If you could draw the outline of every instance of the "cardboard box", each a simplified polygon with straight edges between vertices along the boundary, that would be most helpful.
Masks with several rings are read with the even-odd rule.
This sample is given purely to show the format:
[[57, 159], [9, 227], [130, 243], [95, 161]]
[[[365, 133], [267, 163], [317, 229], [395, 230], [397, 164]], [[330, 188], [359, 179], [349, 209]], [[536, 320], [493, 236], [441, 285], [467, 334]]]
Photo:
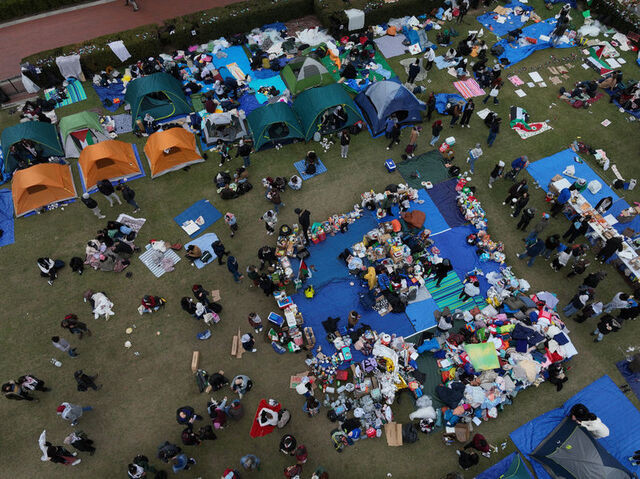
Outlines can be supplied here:
[[394, 447], [403, 445], [402, 432], [402, 425], [394, 422], [391, 422], [384, 425], [384, 429], [387, 442], [388, 446]]

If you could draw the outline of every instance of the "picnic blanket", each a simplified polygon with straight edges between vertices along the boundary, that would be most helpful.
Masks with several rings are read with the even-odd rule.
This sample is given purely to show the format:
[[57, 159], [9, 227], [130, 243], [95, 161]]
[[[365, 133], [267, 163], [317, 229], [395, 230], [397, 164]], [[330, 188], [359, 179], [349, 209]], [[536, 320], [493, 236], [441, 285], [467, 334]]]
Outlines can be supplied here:
[[185, 251], [191, 245], [198, 246], [201, 250], [203, 254], [207, 251], [212, 255], [211, 259], [206, 263], [197, 258], [193, 263], [198, 269], [202, 269], [207, 265], [212, 263], [218, 256], [213, 252], [212, 244], [219, 239], [215, 233], [207, 233], [194, 240], [189, 242], [184, 245]]
[[14, 235], [14, 221], [12, 193], [10, 189], [0, 189], [0, 230], [4, 231], [0, 239], [0, 247], [6, 245], [13, 244], [15, 240]]
[[429, 181], [434, 184], [441, 182], [449, 178], [448, 172], [442, 161], [442, 155], [436, 150], [432, 150], [425, 153], [398, 163], [397, 164], [398, 171], [402, 176], [404, 180], [411, 188], [422, 189], [422, 182]]
[[255, 91], [256, 100], [262, 104], [267, 103], [269, 97], [259, 92], [260, 87], [269, 87], [273, 86], [278, 90], [278, 94], [282, 94], [286, 89], [287, 91], [287, 86], [279, 75], [276, 76], [272, 76], [268, 78], [258, 79], [254, 79], [249, 83], [249, 87]]
[[448, 102], [452, 104], [461, 101], [466, 104], [465, 100], [462, 96], [458, 94], [453, 94], [439, 93], [435, 95], [436, 101], [436, 110], [441, 114], [446, 114], [447, 107]]
[[136, 218], [126, 214], [122, 213], [118, 216], [116, 221], [120, 223], [124, 224], [133, 230], [134, 232], [138, 233], [142, 227], [146, 222], [146, 218]]
[[305, 161], [304, 159], [294, 163], [294, 166], [300, 175], [303, 180], [307, 180], [313, 177], [323, 173], [327, 171], [327, 169], [323, 163], [318, 159], [316, 163], [316, 173], [310, 175], [305, 172]]
[[[150, 244], [146, 244], [146, 251], [139, 256], [139, 258], [157, 279], [169, 271], [162, 267], [160, 261], [158, 260], [159, 254], [158, 256], [159, 251], [153, 249]], [[171, 249], [167, 249], [162, 255], [160, 258], [164, 259], [165, 258], [171, 261], [174, 265], [182, 259], [177, 254], [177, 253]]]
[[533, 8], [517, 1], [506, 4], [503, 8], [513, 10], [508, 15], [500, 15], [494, 11], [488, 12], [477, 17], [477, 21], [481, 23], [485, 27], [499, 37], [506, 35], [510, 31], [520, 28], [529, 20], [529, 14], [519, 15], [514, 14], [513, 9], [516, 7], [520, 7], [526, 12], [532, 12]]
[[[521, 38], [527, 37], [536, 39], [538, 43], [522, 45], [509, 43], [504, 38], [495, 44], [504, 47], [504, 53], [498, 57], [501, 59], [506, 58], [509, 62], [505, 69], [523, 60], [538, 50], [550, 48], [569, 48], [575, 46], [575, 41], [565, 42], [561, 42], [554, 46], [551, 41], [550, 36], [556, 25], [557, 21], [554, 17], [542, 21], [523, 28]], [[547, 40], [540, 39], [541, 35], [550, 38]]]
[[198, 224], [199, 228], [189, 235], [190, 237], [194, 238], [201, 234], [206, 229], [222, 217], [222, 215], [208, 200], [204, 199], [197, 202], [175, 217], [174, 220], [181, 228], [185, 222], [192, 221], [196, 222], [201, 217], [202, 224]]
[[435, 63], [436, 67], [440, 70], [445, 69], [456, 66], [457, 65], [457, 61], [445, 61], [444, 56], [436, 56], [435, 59]]
[[391, 58], [405, 54], [406, 48], [403, 44], [403, 42], [406, 38], [404, 34], [399, 33], [394, 36], [386, 35], [375, 39], [374, 42], [379, 50], [385, 58]]
[[[114, 112], [119, 109], [120, 106], [124, 105], [124, 84], [119, 80], [117, 83], [113, 83], [106, 87], [100, 86], [93, 84], [92, 85], [101, 102], [103, 107], [109, 111]], [[106, 104], [105, 100], [110, 100]], [[114, 102], [114, 100], [118, 100], [118, 102]], [[129, 119], [129, 123], [131, 123], [131, 119]]]
[[459, 91], [462, 96], [466, 99], [483, 95], [485, 95], [485, 91], [479, 86], [475, 79], [471, 78], [463, 81], [458, 81], [453, 83], [454, 87]]
[[[372, 82], [386, 80], [391, 80], [396, 81], [397, 76], [384, 57], [379, 51], [375, 51], [372, 61], [375, 65], [375, 68], [361, 68], [357, 69], [357, 73], [356, 80], [362, 80], [367, 79]], [[321, 61], [333, 78], [337, 81], [340, 79], [340, 72], [336, 65], [329, 56], [329, 54], [321, 59]], [[345, 82], [346, 89], [359, 94], [366, 86], [365, 82], [358, 81], [354, 82]], [[349, 56], [346, 50], [342, 50], [339, 56], [342, 65], [345, 59]]]
[[[582, 108], [585, 102], [582, 101], [577, 101], [573, 103], [570, 102], [566, 97], [562, 96], [561, 98], [568, 104], [575, 108]], [[591, 98], [589, 98], [586, 102], [588, 104], [592, 104], [604, 96], [604, 93], [598, 92], [595, 97]]]
[[[55, 108], [66, 106], [77, 102], [82, 101], [87, 99], [86, 93], [82, 84], [80, 81], [74, 78], [70, 78], [66, 87], [65, 86], [65, 90], [67, 98], [61, 101], [57, 102]], [[45, 99], [50, 101], [56, 88], [51, 88], [44, 91]]]
[[132, 122], [132, 118], [130, 114], [119, 114], [112, 117], [115, 123], [115, 130], [118, 135], [128, 133], [133, 131]]

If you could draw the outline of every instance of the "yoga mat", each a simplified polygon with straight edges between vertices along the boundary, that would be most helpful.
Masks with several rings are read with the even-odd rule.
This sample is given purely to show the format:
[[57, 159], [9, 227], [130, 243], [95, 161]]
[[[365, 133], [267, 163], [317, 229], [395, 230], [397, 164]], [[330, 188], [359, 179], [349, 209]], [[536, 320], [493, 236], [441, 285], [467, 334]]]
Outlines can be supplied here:
[[375, 43], [378, 49], [385, 58], [391, 58], [402, 55], [405, 53], [407, 47], [404, 46], [402, 42], [407, 38], [402, 34], [399, 33], [394, 36], [387, 35], [374, 39], [374, 43]]
[[323, 173], [327, 171], [327, 169], [323, 163], [318, 159], [316, 163], [316, 172], [312, 175], [305, 173], [305, 161], [304, 159], [294, 163], [294, 166], [300, 175], [303, 180], [307, 180], [313, 177]]
[[452, 228], [468, 224], [468, 222], [461, 213], [457, 205], [457, 193], [455, 189], [457, 182], [456, 177], [449, 180], [434, 184], [433, 188], [427, 190], [428, 194], [432, 201], [436, 206], [449, 227]]
[[201, 234], [206, 229], [222, 217], [222, 215], [208, 200], [204, 199], [197, 202], [175, 217], [174, 220], [182, 230], [182, 224], [186, 221], [190, 220], [195, 221], [198, 217], [202, 216], [204, 220], [204, 224], [200, 226], [200, 228], [189, 236], [194, 238]]
[[192, 263], [199, 269], [202, 269], [207, 265], [212, 263], [216, 260], [217, 256], [213, 251], [211, 244], [219, 239], [215, 233], [207, 233], [194, 240], [184, 245], [185, 252], [189, 246], [192, 245], [198, 246], [201, 250], [203, 254], [207, 251], [212, 255], [211, 259], [206, 263], [202, 262], [199, 258]]
[[[82, 101], [87, 99], [86, 92], [85, 92], [81, 82], [78, 80], [72, 78], [68, 80], [68, 85], [64, 88], [67, 94], [67, 98], [60, 102], [56, 104], [55, 108], [66, 106], [77, 102]], [[49, 89], [44, 91], [45, 99], [50, 100], [54, 89]]]
[[3, 234], [0, 238], [0, 247], [12, 244], [15, 242], [14, 233], [14, 221], [13, 204], [12, 193], [10, 189], [0, 189], [0, 228], [3, 232]]
[[[113, 83], [106, 87], [100, 86], [93, 84], [92, 85], [101, 102], [103, 107], [110, 112], [114, 112], [120, 108], [120, 106], [124, 105], [124, 84], [119, 80], [117, 83]], [[108, 106], [105, 103], [106, 98], [110, 100], [112, 104]], [[121, 100], [119, 103], [112, 103], [115, 99]], [[129, 124], [131, 123], [131, 119], [129, 119]]]
[[622, 464], [636, 474], [640, 473], [640, 467], [631, 465], [628, 459], [638, 448], [638, 430], [640, 430], [640, 412], [625, 396], [609, 376], [605, 375], [592, 383], [573, 396], [559, 408], [551, 410], [532, 420], [512, 432], [510, 436], [516, 446], [529, 460], [538, 479], [550, 479], [549, 475], [540, 464], [529, 456], [533, 451], [569, 413], [573, 404], [582, 403], [601, 420], [610, 429], [610, 435], [605, 438], [597, 439], [599, 443]]
[[[449, 178], [449, 174], [443, 162], [442, 155], [436, 150], [432, 150], [410, 159], [397, 163], [397, 170], [402, 176], [404, 180], [410, 187], [418, 189], [424, 188], [421, 182], [428, 181], [434, 184], [439, 183]], [[417, 171], [420, 176], [416, 178], [412, 177]]]
[[448, 306], [452, 312], [457, 309], [464, 310], [468, 310], [473, 309], [476, 305], [472, 298], [466, 301], [459, 299], [460, 294], [463, 289], [463, 285], [455, 271], [450, 271], [448, 275], [442, 281], [439, 287], [436, 287], [436, 280], [432, 278], [426, 281], [426, 286], [440, 310]]
[[616, 363], [616, 366], [628, 385], [629, 385], [636, 397], [640, 400], [640, 373], [636, 373], [632, 372], [629, 368], [629, 361], [623, 360]]

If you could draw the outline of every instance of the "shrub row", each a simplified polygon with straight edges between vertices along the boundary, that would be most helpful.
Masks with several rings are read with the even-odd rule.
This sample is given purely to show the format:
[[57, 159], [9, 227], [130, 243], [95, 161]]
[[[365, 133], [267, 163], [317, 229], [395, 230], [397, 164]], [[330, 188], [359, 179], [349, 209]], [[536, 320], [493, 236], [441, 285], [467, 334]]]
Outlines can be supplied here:
[[615, 0], [593, 0], [590, 6], [590, 9], [593, 17], [601, 19], [609, 26], [613, 27], [623, 33], [635, 32], [640, 34], [640, 17], [624, 5]]
[[[167, 20], [160, 26], [154, 24], [99, 37], [79, 44], [70, 45], [42, 52], [26, 57], [22, 61], [41, 67], [47, 75], [58, 75], [55, 57], [63, 55], [80, 54], [84, 68], [90, 71], [99, 71], [110, 65], [117, 67], [121, 63], [106, 44], [116, 40], [122, 40], [134, 59], [146, 58], [168, 49], [184, 49], [191, 45], [205, 42], [222, 36], [229, 37], [235, 33], [248, 32], [254, 28], [279, 21], [284, 22], [315, 13], [325, 27], [331, 27], [335, 20], [347, 24], [344, 0], [270, 0], [257, 2], [248, 0], [223, 7], [219, 7]], [[386, 3], [382, 0], [351, 0], [351, 8], [359, 8], [365, 11], [365, 20], [367, 25], [382, 23], [393, 17], [426, 13], [440, 4], [440, 0], [399, 0], [394, 3]]]
[[37, 14], [50, 11], [64, 7], [77, 4], [85, 3], [91, 0], [2, 0], [0, 11], [0, 22], [5, 22], [19, 18]]

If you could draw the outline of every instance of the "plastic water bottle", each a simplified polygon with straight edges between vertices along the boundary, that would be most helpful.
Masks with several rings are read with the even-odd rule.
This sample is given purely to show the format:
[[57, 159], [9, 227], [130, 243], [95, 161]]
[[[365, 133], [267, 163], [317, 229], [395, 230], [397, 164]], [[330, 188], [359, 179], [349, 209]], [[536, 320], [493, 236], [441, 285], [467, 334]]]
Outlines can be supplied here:
[[61, 367], [62, 365], [62, 363], [55, 358], [51, 358], [50, 363], [57, 367]]

